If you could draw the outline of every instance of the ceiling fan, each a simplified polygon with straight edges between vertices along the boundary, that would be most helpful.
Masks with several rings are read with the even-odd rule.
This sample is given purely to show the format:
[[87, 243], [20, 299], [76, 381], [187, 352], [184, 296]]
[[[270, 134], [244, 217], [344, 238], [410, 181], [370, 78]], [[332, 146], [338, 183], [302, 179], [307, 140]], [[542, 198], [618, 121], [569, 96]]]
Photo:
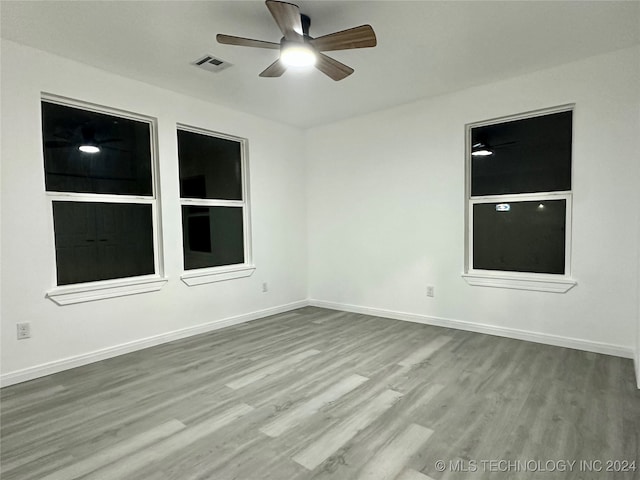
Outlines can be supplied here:
[[279, 43], [265, 41], [220, 34], [216, 37], [218, 42], [224, 44], [280, 50], [280, 56], [276, 61], [258, 75], [262, 77], [280, 77], [288, 67], [302, 67], [313, 66], [329, 77], [336, 81], [342, 80], [354, 72], [352, 68], [322, 53], [321, 52], [373, 47], [377, 44], [375, 33], [370, 25], [363, 25], [315, 38], [309, 36], [310, 17], [300, 13], [299, 6], [290, 3], [274, 0], [266, 0], [266, 5], [284, 36]]
[[517, 141], [512, 141], [496, 144], [488, 144], [484, 142], [478, 142], [473, 144], [472, 147], [471, 155], [475, 157], [478, 156], [488, 156], [493, 155], [495, 150], [509, 146], [518, 143]]
[[45, 141], [45, 148], [76, 148], [82, 152], [91, 154], [100, 152], [102, 148], [124, 151], [107, 144], [123, 141], [119, 138], [108, 138], [100, 139], [96, 138], [96, 134], [95, 127], [88, 123], [78, 128], [73, 132], [58, 133], [53, 135], [63, 140], [49, 140]]

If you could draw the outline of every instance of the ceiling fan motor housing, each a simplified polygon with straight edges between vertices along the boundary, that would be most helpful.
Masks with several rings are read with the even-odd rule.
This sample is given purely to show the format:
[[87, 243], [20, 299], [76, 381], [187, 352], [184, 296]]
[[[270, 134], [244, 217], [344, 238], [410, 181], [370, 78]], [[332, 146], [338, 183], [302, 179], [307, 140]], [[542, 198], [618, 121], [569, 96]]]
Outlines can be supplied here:
[[[310, 23], [311, 23], [310, 17], [304, 14], [300, 14], [302, 26], [303, 31], [302, 35], [304, 43], [307, 43], [308, 41], [313, 39], [309, 34]], [[287, 43], [294, 43], [296, 42], [290, 39], [288, 40], [283, 36], [280, 41], [281, 48]]]
[[302, 25], [303, 35], [306, 39], [310, 39], [309, 32], [310, 24], [311, 22], [310, 17], [304, 14], [301, 14], [301, 21]]

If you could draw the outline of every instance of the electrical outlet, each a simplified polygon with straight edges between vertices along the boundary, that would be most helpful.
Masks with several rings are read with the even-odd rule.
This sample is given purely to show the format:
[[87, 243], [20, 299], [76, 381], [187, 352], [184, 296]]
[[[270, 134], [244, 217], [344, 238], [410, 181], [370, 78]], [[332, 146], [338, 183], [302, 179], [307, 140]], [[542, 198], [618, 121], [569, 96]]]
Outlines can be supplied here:
[[434, 286], [428, 285], [426, 291], [426, 295], [429, 297], [434, 297], [435, 295], [435, 290]]
[[17, 327], [17, 338], [18, 340], [30, 338], [31, 337], [30, 330], [30, 324], [31, 323], [27, 322], [16, 323]]
[[263, 282], [262, 285], [262, 292], [264, 293], [268, 292], [268, 286], [267, 282]]

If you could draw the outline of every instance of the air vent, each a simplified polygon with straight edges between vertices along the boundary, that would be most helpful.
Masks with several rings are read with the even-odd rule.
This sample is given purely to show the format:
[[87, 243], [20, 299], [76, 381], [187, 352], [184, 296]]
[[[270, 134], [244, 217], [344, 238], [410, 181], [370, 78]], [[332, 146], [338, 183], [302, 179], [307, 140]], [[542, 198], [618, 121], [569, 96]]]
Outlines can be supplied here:
[[221, 71], [233, 65], [232, 64], [211, 55], [206, 55], [192, 62], [192, 65], [216, 73]]

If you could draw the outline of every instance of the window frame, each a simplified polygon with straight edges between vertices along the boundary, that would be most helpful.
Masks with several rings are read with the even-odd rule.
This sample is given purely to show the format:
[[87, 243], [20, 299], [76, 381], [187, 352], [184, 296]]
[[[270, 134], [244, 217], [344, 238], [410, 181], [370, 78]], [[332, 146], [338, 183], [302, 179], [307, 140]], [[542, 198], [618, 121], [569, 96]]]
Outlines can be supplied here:
[[[548, 108], [471, 123], [465, 125], [465, 213], [464, 272], [462, 276], [467, 283], [474, 286], [480, 286], [564, 293], [577, 284], [571, 273], [571, 267], [573, 183], [572, 190], [513, 194], [483, 195], [471, 196], [472, 170], [472, 146], [471, 133], [474, 128], [569, 111], [575, 112], [575, 104], [566, 104], [560, 106]], [[551, 200], [566, 200], [565, 223], [565, 265], [564, 274], [555, 274], [477, 269], [473, 267], [473, 208], [474, 204], [493, 203], [513, 203], [521, 201], [538, 201], [543, 202]], [[571, 165], [571, 176], [573, 177], [574, 161]], [[572, 130], [572, 145], [574, 135]]]
[[[177, 147], [177, 134], [179, 130], [202, 135], [238, 142], [240, 146], [241, 189], [242, 200], [205, 199], [193, 198], [183, 198], [180, 193], [180, 184], [178, 188], [181, 225], [182, 262], [182, 272], [181, 279], [187, 286], [193, 286], [251, 276], [256, 268], [253, 262], [252, 245], [249, 176], [248, 139], [182, 123], [177, 123], [175, 128], [176, 136], [176, 149]], [[243, 233], [244, 263], [237, 264], [191, 269], [185, 269], [184, 258], [185, 247], [183, 228], [182, 210], [184, 206], [219, 207], [229, 207], [242, 208], [243, 216]], [[178, 171], [178, 182], [180, 182], [179, 173], [180, 161], [177, 157]]]
[[[52, 281], [55, 286], [46, 292], [46, 297], [60, 305], [66, 305], [160, 290], [167, 282], [164, 267], [162, 235], [162, 218], [159, 197], [159, 176], [157, 126], [157, 119], [148, 116], [43, 92], [40, 97], [41, 104], [45, 102], [147, 123], [150, 130], [150, 140], [152, 191], [151, 196], [48, 191], [43, 183], [49, 210], [51, 243], [53, 250], [54, 265]], [[53, 226], [53, 202], [82, 202], [140, 204], [150, 205], [152, 214], [154, 259], [154, 273], [137, 276], [64, 285], [58, 285], [57, 280], [58, 267], [57, 262], [55, 234]], [[41, 149], [44, 157], [44, 145]], [[39, 139], [42, 143], [42, 134]]]

